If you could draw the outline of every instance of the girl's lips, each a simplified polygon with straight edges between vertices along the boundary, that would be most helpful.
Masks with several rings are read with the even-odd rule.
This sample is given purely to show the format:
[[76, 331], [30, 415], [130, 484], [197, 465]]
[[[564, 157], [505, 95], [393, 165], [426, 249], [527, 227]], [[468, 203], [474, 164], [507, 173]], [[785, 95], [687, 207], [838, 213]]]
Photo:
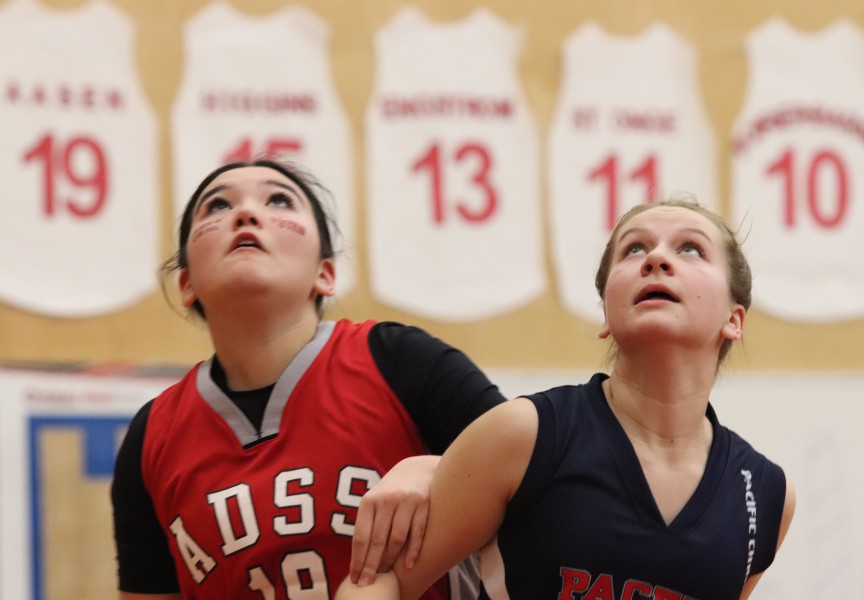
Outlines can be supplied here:
[[647, 300], [662, 300], [674, 302], [680, 302], [680, 299], [665, 286], [659, 285], [649, 285], [640, 292], [636, 299], [635, 305]]
[[240, 233], [235, 237], [231, 246], [231, 251], [233, 251], [242, 248], [252, 248], [260, 250], [264, 249], [257, 237], [253, 234], [249, 233]]

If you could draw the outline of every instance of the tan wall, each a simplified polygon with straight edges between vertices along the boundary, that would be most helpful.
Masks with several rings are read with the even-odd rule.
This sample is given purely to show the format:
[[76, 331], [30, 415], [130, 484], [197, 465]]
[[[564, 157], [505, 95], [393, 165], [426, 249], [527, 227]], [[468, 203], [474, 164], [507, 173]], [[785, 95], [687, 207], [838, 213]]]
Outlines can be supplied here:
[[[858, 0], [823, 0], [819, 2], [768, 0], [653, 0], [496, 0], [492, 1], [422, 0], [414, 2], [434, 19], [458, 19], [484, 5], [523, 32], [522, 83], [541, 132], [546, 131], [557, 97], [561, 43], [570, 32], [590, 19], [617, 34], [631, 35], [660, 19], [669, 25], [698, 49], [704, 103], [717, 135], [721, 199], [729, 193], [729, 131], [743, 99], [745, 80], [744, 35], [774, 15], [803, 30], [819, 30], [839, 18], [849, 18], [864, 29], [864, 4]], [[334, 78], [354, 130], [358, 211], [356, 262], [360, 280], [356, 289], [333, 304], [329, 317], [392, 319], [418, 324], [465, 350], [482, 365], [500, 367], [544, 367], [589, 369], [598, 366], [606, 347], [596, 339], [596, 328], [567, 313], [556, 299], [553, 273], [547, 260], [549, 287], [544, 295], [523, 309], [500, 317], [463, 325], [423, 320], [382, 305], [372, 298], [366, 278], [364, 243], [362, 115], [371, 91], [373, 71], [372, 35], [407, 2], [400, 0], [300, 0], [329, 23]], [[0, 305], [0, 361], [126, 361], [167, 364], [188, 364], [210, 354], [208, 336], [201, 326], [186, 324], [157, 292], [139, 303], [118, 313], [91, 319], [45, 318]], [[171, 167], [169, 141], [169, 115], [180, 78], [182, 25], [185, 21], [208, 3], [203, 0], [108, 0], [132, 18], [137, 32], [137, 64], [145, 92], [160, 120], [161, 201], [163, 210], [163, 256], [171, 253]], [[828, 325], [808, 325], [783, 322], [754, 311], [749, 316], [743, 349], [733, 354], [733, 367], [751, 370], [859, 370], [864, 368], [864, 320]], [[234, 6], [251, 14], [267, 14], [288, 4], [280, 0], [234, 0]], [[87, 5], [84, 0], [50, 0], [43, 4], [63, 10]]]

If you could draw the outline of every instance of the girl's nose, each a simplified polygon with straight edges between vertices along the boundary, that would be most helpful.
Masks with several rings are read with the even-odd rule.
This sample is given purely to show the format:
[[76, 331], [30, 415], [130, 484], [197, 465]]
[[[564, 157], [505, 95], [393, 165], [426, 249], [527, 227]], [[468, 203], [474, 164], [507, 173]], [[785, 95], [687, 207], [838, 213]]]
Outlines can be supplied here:
[[642, 275], [644, 276], [653, 272], [657, 269], [665, 273], [671, 273], [672, 269], [672, 265], [668, 260], [663, 252], [656, 248], [646, 255], [646, 256], [642, 266]]
[[248, 203], [245, 203], [238, 207], [236, 212], [234, 225], [235, 229], [246, 226], [258, 227], [260, 223], [259, 219], [254, 210], [250, 207]]

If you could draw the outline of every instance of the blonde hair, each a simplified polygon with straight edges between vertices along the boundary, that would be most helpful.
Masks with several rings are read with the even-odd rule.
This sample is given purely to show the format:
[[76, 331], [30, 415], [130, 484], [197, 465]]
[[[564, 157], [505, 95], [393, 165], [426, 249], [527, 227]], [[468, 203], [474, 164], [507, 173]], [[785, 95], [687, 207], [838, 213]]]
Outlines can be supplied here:
[[[713, 223], [720, 232], [723, 240], [728, 264], [727, 277], [731, 299], [748, 310], [752, 301], [752, 272], [735, 232], [730, 229], [722, 217], [700, 204], [692, 197], [685, 198], [672, 198], [650, 203], [637, 205], [624, 214], [618, 221], [609, 238], [600, 261], [595, 278], [595, 286], [601, 299], [605, 302], [605, 289], [611, 267], [614, 250], [620, 231], [633, 217], [658, 207], [676, 207], [691, 210], [703, 216]], [[726, 339], [722, 344], [718, 360], [718, 369], [731, 349], [732, 340]]]

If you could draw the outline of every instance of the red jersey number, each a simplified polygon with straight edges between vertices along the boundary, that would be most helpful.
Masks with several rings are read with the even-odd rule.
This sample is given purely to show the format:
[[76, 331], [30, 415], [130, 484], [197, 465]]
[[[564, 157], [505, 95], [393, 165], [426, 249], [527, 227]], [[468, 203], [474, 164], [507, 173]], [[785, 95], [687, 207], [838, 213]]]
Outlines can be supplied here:
[[[37, 140], [35, 144], [24, 152], [21, 160], [26, 164], [33, 163], [41, 167], [42, 195], [41, 209], [45, 216], [51, 218], [61, 211], [65, 211], [77, 218], [89, 218], [95, 216], [104, 209], [108, 196], [108, 163], [105, 152], [99, 142], [90, 136], [83, 135], [73, 136], [68, 141], [57, 140], [52, 134], [46, 134]], [[70, 197], [58, 199], [58, 189], [71, 187]]]
[[238, 162], [248, 162], [258, 155], [262, 155], [268, 159], [272, 159], [291, 154], [299, 154], [303, 149], [303, 145], [300, 140], [293, 138], [270, 138], [264, 143], [259, 145], [254, 143], [251, 138], [247, 136], [239, 140], [235, 146], [224, 155], [223, 160], [224, 163]]
[[[491, 219], [498, 208], [499, 200], [498, 191], [492, 181], [491, 176], [494, 165], [493, 155], [485, 145], [475, 142], [460, 144], [450, 157], [442, 157], [441, 144], [433, 143], [411, 166], [411, 171], [417, 173], [428, 172], [433, 222], [437, 225], [443, 225], [452, 211], [465, 222], [479, 224]], [[482, 201], [479, 206], [472, 206], [463, 200], [446, 198], [445, 173], [447, 165], [457, 165], [473, 161], [474, 168], [470, 175], [471, 185], [479, 191]]]
[[[766, 175], [780, 178], [783, 188], [783, 222], [787, 228], [794, 229], [802, 217], [809, 217], [817, 226], [827, 229], [837, 228], [847, 216], [849, 205], [849, 191], [848, 170], [845, 162], [839, 154], [831, 150], [822, 150], [814, 153], [807, 161], [806, 157], [802, 160], [794, 150], [785, 150], [778, 159], [765, 168]], [[834, 192], [833, 198], [824, 192], [825, 187], [833, 188]], [[799, 186], [803, 176], [804, 186]]]
[[[621, 195], [620, 191], [622, 180], [620, 161], [617, 155], [612, 154], [587, 174], [588, 181], [605, 185], [606, 219], [605, 225], [607, 231], [612, 231], [620, 215]], [[626, 174], [627, 182], [641, 183], [643, 190], [643, 202], [648, 203], [654, 200], [658, 189], [658, 158], [653, 154], [649, 154], [643, 162]]]

